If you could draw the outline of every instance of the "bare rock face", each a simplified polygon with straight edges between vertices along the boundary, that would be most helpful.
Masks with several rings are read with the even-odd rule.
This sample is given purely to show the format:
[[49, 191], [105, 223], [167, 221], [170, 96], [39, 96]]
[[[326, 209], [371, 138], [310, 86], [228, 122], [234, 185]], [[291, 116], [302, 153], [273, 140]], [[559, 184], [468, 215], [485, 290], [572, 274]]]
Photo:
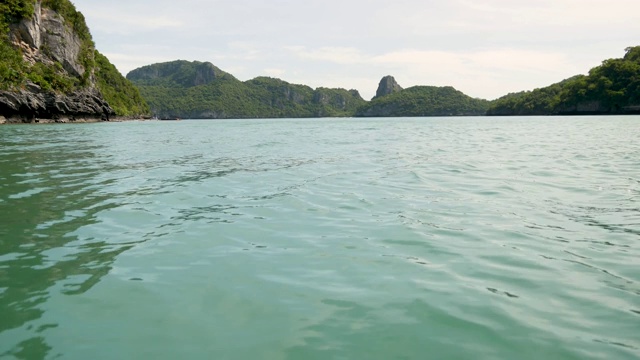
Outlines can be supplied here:
[[392, 94], [403, 90], [403, 88], [398, 84], [393, 76], [386, 76], [381, 79], [374, 99], [380, 97]]
[[40, 0], [35, 5], [35, 10], [33, 18], [28, 20], [24, 20], [17, 24], [11, 25], [11, 41], [15, 44], [23, 48], [27, 47], [35, 51], [39, 49], [42, 44], [41, 32], [42, 28], [41, 26], [42, 20], [41, 12], [42, 12]]
[[82, 45], [82, 41], [74, 31], [66, 25], [62, 17], [50, 9], [43, 9], [41, 13], [42, 24], [41, 29], [41, 34], [42, 42], [40, 49], [47, 57], [62, 64], [63, 68], [71, 75], [75, 77], [81, 77], [85, 71], [84, 67], [78, 61]]
[[216, 72], [216, 68], [210, 63], [204, 63], [196, 68], [196, 72], [194, 80], [194, 86], [206, 85], [214, 81], [217, 77]]
[[58, 61], [70, 75], [77, 77], [83, 76], [85, 70], [78, 60], [82, 45], [82, 41], [76, 33], [68, 26], [60, 15], [49, 9], [41, 7], [40, 0], [35, 4], [35, 11], [33, 17], [11, 26], [10, 38], [13, 44], [22, 49], [24, 59], [32, 64], [40, 62], [50, 65]]

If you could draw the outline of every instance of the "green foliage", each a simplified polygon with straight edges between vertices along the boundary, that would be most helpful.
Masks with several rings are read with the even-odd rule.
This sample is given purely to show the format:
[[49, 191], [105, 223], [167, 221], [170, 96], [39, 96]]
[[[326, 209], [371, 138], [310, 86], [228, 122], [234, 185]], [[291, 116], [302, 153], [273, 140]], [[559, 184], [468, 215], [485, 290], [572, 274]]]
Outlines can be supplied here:
[[0, 40], [0, 89], [6, 90], [13, 86], [13, 85], [21, 83], [24, 78], [25, 68], [25, 64], [19, 51], [10, 45], [6, 34], [0, 34], [1, 39]]
[[57, 63], [53, 66], [45, 65], [42, 63], [37, 63], [30, 67], [28, 72], [26, 74], [27, 79], [38, 85], [43, 89], [47, 91], [55, 91], [64, 93], [69, 92], [74, 89], [78, 79], [68, 76], [63, 70], [61, 65]]
[[133, 71], [126, 76], [138, 86], [142, 95], [150, 105], [153, 114], [162, 118], [272, 118], [293, 117], [297, 118], [327, 116], [351, 116], [364, 101], [357, 93], [341, 89], [320, 89], [314, 90], [308, 86], [291, 84], [281, 80], [267, 77], [259, 77], [243, 83], [209, 63], [178, 61], [151, 65]]
[[5, 34], [8, 29], [8, 25], [19, 21], [25, 18], [29, 18], [33, 15], [35, 0], [3, 0], [0, 3], [0, 31]]
[[624, 58], [604, 60], [601, 65], [590, 70], [587, 76], [579, 75], [547, 87], [531, 91], [508, 95], [494, 101], [488, 111], [488, 115], [546, 115], [559, 114], [602, 113], [613, 114], [635, 112], [640, 103], [640, 46], [627, 48]]
[[563, 82], [554, 84], [547, 87], [531, 91], [509, 94], [492, 102], [488, 111], [490, 115], [500, 115], [504, 114], [519, 115], [544, 115], [550, 113], [553, 109], [555, 103], [554, 101], [559, 95], [566, 83], [571, 82], [572, 78]]
[[323, 117], [348, 117], [355, 116], [357, 110], [366, 104], [366, 101], [362, 99], [359, 93], [355, 90], [336, 89], [324, 88], [317, 88], [314, 93], [314, 99], [317, 103], [317, 107], [315, 111], [316, 116]]
[[394, 117], [442, 116], [467, 116], [484, 115], [489, 105], [488, 101], [480, 99], [472, 98], [457, 90], [451, 87], [416, 86], [388, 95], [376, 98], [361, 108], [357, 112], [357, 116]]
[[116, 68], [109, 61], [105, 56], [95, 51], [97, 85], [105, 99], [119, 116], [136, 116], [149, 114], [149, 106], [142, 98], [137, 88], [131, 82], [124, 78]]
[[52, 65], [45, 65], [41, 63], [30, 65], [24, 61], [19, 51], [10, 45], [8, 41], [0, 41], [0, 75], [0, 89], [7, 90], [12, 88], [24, 86], [28, 80], [38, 85], [43, 89], [47, 91], [58, 92], [68, 92], [74, 89], [78, 83], [78, 79], [69, 76], [63, 69], [60, 63], [55, 63]]
[[629, 47], [625, 49], [626, 55], [625, 53], [624, 60], [636, 62], [640, 62], [640, 46], [635, 46], [637, 47]]
[[141, 86], [185, 87], [190, 87], [209, 84], [215, 80], [237, 80], [231, 75], [221, 70], [210, 63], [197, 61], [191, 62], [180, 60], [175, 61], [145, 66], [131, 71], [126, 77]]
[[25, 18], [30, 18], [34, 12], [34, 0], [3, 0], [0, 3], [0, 89], [6, 90], [17, 84], [23, 82], [26, 68], [20, 52], [9, 43], [9, 25]]

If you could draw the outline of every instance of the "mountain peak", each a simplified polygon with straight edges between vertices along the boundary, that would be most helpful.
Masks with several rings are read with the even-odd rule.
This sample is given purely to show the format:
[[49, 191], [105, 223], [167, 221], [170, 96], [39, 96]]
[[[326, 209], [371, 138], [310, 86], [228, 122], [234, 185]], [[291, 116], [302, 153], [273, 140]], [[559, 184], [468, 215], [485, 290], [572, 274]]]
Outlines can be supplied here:
[[146, 84], [162, 82], [169, 84], [177, 85], [181, 87], [194, 87], [209, 84], [220, 79], [236, 80], [232, 76], [216, 67], [212, 63], [195, 61], [191, 62], [183, 60], [174, 61], [149, 65], [133, 70], [127, 74], [127, 79], [139, 84], [143, 83]]
[[404, 89], [398, 84], [393, 76], [388, 75], [382, 78], [380, 82], [374, 99], [398, 92]]

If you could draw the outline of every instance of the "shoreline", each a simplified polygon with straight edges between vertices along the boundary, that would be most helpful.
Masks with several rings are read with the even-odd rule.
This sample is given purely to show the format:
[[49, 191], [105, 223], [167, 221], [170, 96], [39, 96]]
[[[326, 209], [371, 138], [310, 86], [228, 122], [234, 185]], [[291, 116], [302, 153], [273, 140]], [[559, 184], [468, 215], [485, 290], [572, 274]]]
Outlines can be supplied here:
[[[0, 115], [0, 126], [5, 125], [29, 125], [52, 124], [81, 124], [104, 123], [114, 123], [136, 121], [165, 121], [170, 122], [179, 121], [183, 119], [157, 119], [146, 116], [130, 117], [113, 117], [108, 120], [93, 117], [73, 118], [64, 117], [56, 119], [46, 118], [36, 118], [29, 120], [22, 118], [7, 118]], [[423, 116], [419, 118], [433, 118], [448, 117], [455, 118], [459, 117], [472, 118], [525, 118], [548, 117], [581, 117], [604, 116], [612, 117], [623, 116], [638, 116], [640, 113], [587, 113], [583, 114], [576, 114], [528, 115], [474, 115], [452, 116]], [[282, 119], [342, 119], [346, 118], [361, 119], [372, 119], [376, 118], [380, 119], [391, 118], [417, 118], [401, 116], [399, 117], [319, 117], [308, 118], [304, 117], [296, 118], [209, 118], [205, 119], [198, 118], [190, 120], [240, 120], [263, 119], [271, 119], [275, 120]]]
[[152, 121], [153, 119], [146, 117], [138, 116], [140, 117], [113, 117], [108, 120], [96, 117], [61, 117], [56, 119], [48, 118], [38, 118], [28, 119], [17, 117], [7, 118], [3, 116], [0, 116], [0, 125], [27, 125], [50, 124], [69, 124], [110, 123], [132, 121]]

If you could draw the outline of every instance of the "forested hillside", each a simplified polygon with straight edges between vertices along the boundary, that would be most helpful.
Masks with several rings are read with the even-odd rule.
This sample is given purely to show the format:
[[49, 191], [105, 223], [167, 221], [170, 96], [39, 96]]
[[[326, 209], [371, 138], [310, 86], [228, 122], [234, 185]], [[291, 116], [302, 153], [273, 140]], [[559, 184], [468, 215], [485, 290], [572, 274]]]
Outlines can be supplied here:
[[601, 65], [591, 69], [587, 75], [579, 75], [547, 87], [524, 92], [507, 95], [493, 102], [488, 111], [488, 115], [562, 115], [585, 114], [625, 114], [640, 113], [640, 46], [627, 48], [624, 58], [605, 60]]
[[142, 95], [148, 102], [154, 115], [163, 118], [275, 118], [292, 117], [296, 118], [317, 117], [350, 116], [365, 102], [356, 90], [333, 89], [323, 88], [313, 89], [307, 86], [293, 84], [277, 79], [266, 77], [260, 77], [243, 82], [207, 62], [191, 62], [179, 60], [171, 62], [151, 65], [134, 70], [127, 75], [128, 79], [138, 86]]
[[367, 117], [408, 117], [431, 116], [475, 116], [484, 115], [489, 105], [487, 100], [478, 99], [470, 97], [452, 87], [415, 86], [386, 95], [377, 97], [357, 111], [356, 116]]

